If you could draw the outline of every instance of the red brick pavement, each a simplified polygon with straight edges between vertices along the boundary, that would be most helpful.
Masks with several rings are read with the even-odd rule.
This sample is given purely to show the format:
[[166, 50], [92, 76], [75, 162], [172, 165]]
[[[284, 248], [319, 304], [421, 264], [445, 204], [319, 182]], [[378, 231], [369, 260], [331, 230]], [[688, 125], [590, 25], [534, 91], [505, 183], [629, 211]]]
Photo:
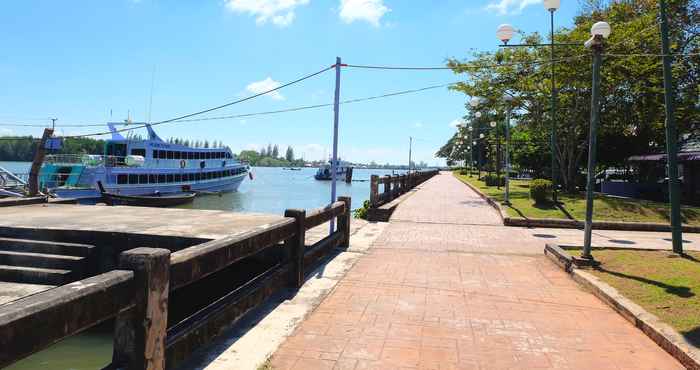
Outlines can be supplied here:
[[[484, 225], [492, 232], [479, 232], [477, 238], [453, 241], [472, 234], [464, 231], [474, 226], [452, 224], [455, 214], [486, 220], [490, 210], [485, 204], [465, 213], [463, 201], [473, 197], [464, 186], [457, 193], [452, 176], [441, 175], [426, 183], [421, 190], [400, 206], [398, 214], [404, 217], [404, 221], [391, 223], [373, 248], [358, 261], [336, 288], [284, 343], [272, 358], [274, 369], [312, 370], [317, 369], [586, 369], [683, 369], [679, 364], [644, 335], [592, 295], [583, 291], [560, 270], [541, 256], [542, 244], [515, 229]], [[417, 209], [427, 203], [440, 204], [440, 213], [422, 216]], [[431, 195], [445, 189], [454, 197], [453, 202]], [[442, 214], [448, 224], [439, 223]]]

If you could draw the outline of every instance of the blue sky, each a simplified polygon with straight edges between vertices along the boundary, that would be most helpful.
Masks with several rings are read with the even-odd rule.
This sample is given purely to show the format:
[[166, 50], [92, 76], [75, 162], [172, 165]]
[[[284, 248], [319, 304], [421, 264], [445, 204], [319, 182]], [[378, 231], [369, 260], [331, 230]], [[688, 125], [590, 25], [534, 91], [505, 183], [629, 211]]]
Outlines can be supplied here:
[[[110, 121], [122, 121], [129, 111], [135, 121], [147, 120], [152, 74], [155, 78], [151, 118], [155, 122], [231, 101], [277, 83], [283, 83], [333, 64], [338, 55], [348, 64], [439, 66], [449, 57], [465, 58], [471, 49], [492, 51], [496, 46], [495, 27], [507, 22], [525, 31], [548, 31], [548, 14], [538, 0], [419, 1], [395, 0], [89, 0], [75, 1], [36, 0], [6, 2], [0, 15], [0, 81], [0, 123], [47, 124], [47, 117], [58, 117], [59, 134], [93, 133], [97, 128], [60, 128], [61, 124], [92, 124]], [[440, 89], [416, 94], [342, 106], [340, 118], [340, 156], [351, 161], [407, 162], [408, 136], [414, 136], [414, 159], [432, 164], [441, 163], [432, 155], [455, 130], [450, 124], [464, 113], [464, 95]], [[298, 155], [305, 154], [307, 159], [321, 159], [332, 143], [332, 108], [312, 110], [251, 118], [162, 125], [156, 131], [163, 137], [222, 140], [236, 151], [277, 143], [283, 148], [291, 144]], [[465, 79], [448, 71], [386, 71], [342, 69], [341, 99], [352, 99]], [[333, 102], [334, 76], [333, 70], [316, 78], [269, 95], [208, 114], [214, 117]], [[574, 0], [565, 0], [557, 14], [557, 26], [569, 26], [580, 5]], [[42, 129], [0, 126], [0, 134], [40, 134]]]

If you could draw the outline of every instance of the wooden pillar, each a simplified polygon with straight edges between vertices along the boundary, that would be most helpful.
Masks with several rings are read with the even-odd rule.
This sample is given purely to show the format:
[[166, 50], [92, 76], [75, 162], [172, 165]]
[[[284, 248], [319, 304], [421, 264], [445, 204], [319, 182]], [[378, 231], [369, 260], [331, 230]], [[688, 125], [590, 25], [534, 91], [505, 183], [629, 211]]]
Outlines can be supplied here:
[[391, 176], [388, 175], [384, 177], [384, 191], [383, 196], [386, 201], [390, 201], [391, 199]]
[[285, 217], [290, 217], [295, 219], [295, 234], [289, 239], [285, 241], [285, 245], [286, 253], [289, 258], [290, 268], [290, 274], [288, 282], [288, 286], [291, 288], [298, 289], [303, 285], [304, 279], [304, 265], [305, 239], [305, 229], [306, 212], [305, 210], [295, 209], [289, 209], [285, 211]]
[[377, 175], [371, 175], [370, 180], [370, 206], [372, 207], [376, 207], [379, 202], [378, 196], [379, 178]]
[[351, 198], [342, 196], [338, 198], [341, 202], [345, 203], [345, 210], [342, 215], [338, 216], [338, 230], [342, 233], [344, 242], [340, 246], [346, 249], [349, 248], [350, 231], [351, 215]]
[[115, 367], [133, 370], [165, 370], [165, 343], [166, 337], [169, 287], [170, 275], [170, 251], [165, 249], [141, 248], [136, 248], [121, 253], [119, 257], [119, 269], [134, 271], [134, 307], [118, 314], [115, 323], [113, 363]]
[[353, 172], [353, 168], [352, 167], [348, 167], [346, 171], [346, 177], [345, 179], [346, 183], [351, 183], [352, 181]]
[[34, 157], [30, 170], [29, 179], [28, 177], [29, 196], [36, 196], [39, 192], [39, 183], [38, 179], [40, 170], [45, 156], [45, 146], [47, 141], [53, 134], [53, 129], [49, 128], [45, 128], [41, 139], [37, 145], [35, 150]]

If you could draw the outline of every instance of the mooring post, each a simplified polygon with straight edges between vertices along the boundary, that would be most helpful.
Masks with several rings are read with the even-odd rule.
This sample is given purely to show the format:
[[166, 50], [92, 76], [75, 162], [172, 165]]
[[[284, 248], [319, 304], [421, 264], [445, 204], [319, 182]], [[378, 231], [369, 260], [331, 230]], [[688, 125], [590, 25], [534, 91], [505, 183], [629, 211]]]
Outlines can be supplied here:
[[390, 175], [386, 175], [384, 179], [384, 194], [386, 202], [391, 200], [391, 177]]
[[337, 199], [345, 204], [345, 209], [343, 213], [338, 218], [338, 230], [342, 233], [344, 242], [340, 245], [345, 249], [349, 248], [350, 231], [351, 215], [351, 198], [349, 197], [342, 196]]
[[170, 251], [166, 249], [136, 248], [121, 253], [119, 257], [119, 269], [134, 271], [134, 307], [119, 313], [115, 321], [113, 364], [117, 368], [153, 370], [165, 370], [165, 343], [167, 331], [167, 319], [170, 273]]
[[35, 196], [40, 192], [39, 185], [39, 175], [42, 164], [44, 160], [46, 150], [45, 148], [46, 142], [50, 139], [53, 134], [54, 130], [53, 129], [45, 128], [41, 140], [37, 143], [36, 147], [33, 161], [31, 166], [30, 171], [28, 182], [29, 192], [29, 196]]
[[379, 176], [375, 175], [371, 175], [370, 180], [370, 206], [375, 208], [379, 201], [378, 198]]
[[304, 279], [304, 263], [305, 235], [306, 227], [305, 229], [306, 211], [301, 209], [289, 209], [285, 211], [285, 217], [290, 217], [295, 219], [295, 234], [289, 239], [285, 241], [285, 247], [290, 265], [290, 274], [288, 284], [290, 288], [298, 289], [303, 285]]

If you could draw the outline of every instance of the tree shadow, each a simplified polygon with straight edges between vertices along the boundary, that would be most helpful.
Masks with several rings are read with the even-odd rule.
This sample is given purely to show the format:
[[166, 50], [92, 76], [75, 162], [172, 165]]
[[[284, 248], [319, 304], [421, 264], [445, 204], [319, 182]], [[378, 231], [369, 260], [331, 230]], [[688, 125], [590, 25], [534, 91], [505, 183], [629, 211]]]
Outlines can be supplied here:
[[700, 348], [700, 327], [697, 327], [691, 330], [687, 331], [680, 332], [688, 342], [697, 348]]
[[676, 286], [653, 280], [638, 276], [631, 275], [619, 272], [608, 270], [601, 266], [595, 268], [600, 271], [620, 278], [633, 280], [647, 284], [656, 286], [664, 289], [667, 293], [675, 295], [682, 298], [690, 298], [695, 296], [695, 294], [689, 287], [681, 286]]
[[618, 244], [631, 245], [636, 244], [636, 242], [628, 240], [616, 239], [609, 239], [609, 242]]

